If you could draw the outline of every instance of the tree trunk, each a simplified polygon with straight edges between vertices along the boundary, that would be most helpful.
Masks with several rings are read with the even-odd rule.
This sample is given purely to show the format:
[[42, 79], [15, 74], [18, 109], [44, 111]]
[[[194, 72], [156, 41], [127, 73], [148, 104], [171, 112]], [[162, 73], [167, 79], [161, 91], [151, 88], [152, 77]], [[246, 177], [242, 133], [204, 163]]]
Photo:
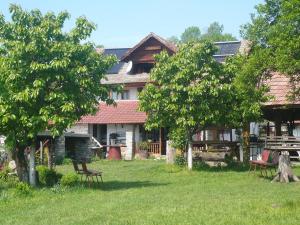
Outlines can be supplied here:
[[29, 165], [29, 182], [31, 186], [35, 187], [36, 185], [36, 177], [35, 160], [35, 150], [34, 148], [30, 148], [30, 152]]
[[190, 170], [192, 170], [193, 163], [192, 154], [192, 143], [193, 142], [189, 141], [188, 146], [188, 155], [187, 153], [188, 168]]
[[245, 123], [247, 124], [244, 124], [242, 132], [242, 139], [243, 155], [243, 162], [248, 162], [250, 159], [250, 123]]
[[13, 159], [14, 159], [16, 163], [16, 167], [17, 173], [19, 180], [23, 182], [27, 182], [28, 184], [28, 167], [25, 155], [25, 148], [20, 147], [16, 147], [16, 148], [13, 152]]
[[288, 154], [284, 154], [279, 156], [279, 162], [278, 171], [276, 175], [272, 181], [272, 182], [277, 181], [288, 183], [290, 180], [298, 182], [299, 180], [299, 178], [295, 175], [294, 175], [292, 170], [291, 167], [289, 156]]
[[172, 147], [171, 142], [172, 141], [167, 141], [166, 146], [166, 163], [169, 164], [174, 164], [176, 155], [176, 149]]

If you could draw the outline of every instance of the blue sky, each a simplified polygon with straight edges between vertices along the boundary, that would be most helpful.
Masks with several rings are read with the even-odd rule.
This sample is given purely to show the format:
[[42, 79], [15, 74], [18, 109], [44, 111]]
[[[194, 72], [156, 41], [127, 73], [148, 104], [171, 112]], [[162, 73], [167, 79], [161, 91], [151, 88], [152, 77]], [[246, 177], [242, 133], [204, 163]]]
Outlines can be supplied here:
[[125, 0], [108, 0], [104, 1], [88, 0], [39, 0], [1, 0], [0, 11], [8, 20], [9, 16], [8, 6], [12, 3], [17, 3], [27, 10], [38, 8], [43, 12], [52, 11], [56, 13], [66, 9], [71, 15], [71, 19], [67, 22], [65, 26], [67, 30], [74, 25], [75, 18], [84, 15], [90, 20], [97, 24], [97, 30], [94, 31], [90, 39], [98, 44], [102, 44], [106, 47], [131, 47], [134, 45], [150, 32], [154, 32], [159, 35], [166, 38], [174, 35], [179, 36], [187, 26], [196, 26], [200, 27], [202, 31], [206, 29], [210, 23], [216, 21], [224, 25], [225, 31], [231, 33], [240, 39], [239, 32], [240, 26], [250, 21], [250, 13], [254, 12], [254, 6], [264, 1], [262, 0]]

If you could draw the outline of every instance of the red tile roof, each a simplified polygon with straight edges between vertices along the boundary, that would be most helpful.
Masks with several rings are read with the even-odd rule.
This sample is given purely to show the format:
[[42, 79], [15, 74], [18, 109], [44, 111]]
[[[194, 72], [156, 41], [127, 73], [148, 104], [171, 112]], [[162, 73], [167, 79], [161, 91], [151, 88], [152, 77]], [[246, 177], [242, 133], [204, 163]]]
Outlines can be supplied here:
[[82, 119], [76, 123], [102, 124], [135, 124], [144, 123], [146, 119], [146, 113], [138, 111], [138, 100], [123, 100], [121, 101], [116, 101], [117, 105], [118, 106], [108, 105], [103, 102], [100, 103], [98, 112], [94, 115], [90, 115], [82, 117]]
[[269, 87], [270, 88], [269, 95], [273, 96], [273, 98], [264, 104], [267, 106], [271, 106], [292, 105], [296, 105], [300, 104], [300, 100], [295, 100], [293, 101], [288, 98], [288, 96], [293, 89], [294, 88], [294, 84], [290, 82], [290, 78], [287, 76], [277, 72], [273, 72], [275, 73], [272, 73], [270, 78], [266, 81], [266, 83]]

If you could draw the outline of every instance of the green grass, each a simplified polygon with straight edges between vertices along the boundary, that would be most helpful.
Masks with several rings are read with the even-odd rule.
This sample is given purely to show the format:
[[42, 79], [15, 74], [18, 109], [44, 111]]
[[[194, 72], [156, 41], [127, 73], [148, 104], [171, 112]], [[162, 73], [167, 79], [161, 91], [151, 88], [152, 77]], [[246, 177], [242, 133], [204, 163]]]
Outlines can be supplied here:
[[[101, 168], [104, 172], [104, 184], [92, 187], [82, 186], [66, 189], [36, 189], [30, 196], [23, 196], [15, 195], [13, 189], [0, 189], [0, 224], [20, 224], [24, 225], [47, 224], [131, 224], [176, 224], [180, 225], [191, 224], [235, 224], [239, 225], [246, 224], [300, 224], [300, 183], [294, 183], [287, 184], [271, 183], [269, 179], [262, 178], [257, 175], [248, 175], [246, 171], [238, 171], [224, 170], [220, 171], [208, 170], [190, 172], [173, 166], [168, 166], [162, 161], [147, 160], [149, 161], [134, 161], [130, 162], [122, 161], [99, 161], [88, 165], [89, 168]], [[58, 171], [65, 174], [73, 172], [71, 165], [57, 167]], [[300, 167], [293, 171], [300, 176]]]

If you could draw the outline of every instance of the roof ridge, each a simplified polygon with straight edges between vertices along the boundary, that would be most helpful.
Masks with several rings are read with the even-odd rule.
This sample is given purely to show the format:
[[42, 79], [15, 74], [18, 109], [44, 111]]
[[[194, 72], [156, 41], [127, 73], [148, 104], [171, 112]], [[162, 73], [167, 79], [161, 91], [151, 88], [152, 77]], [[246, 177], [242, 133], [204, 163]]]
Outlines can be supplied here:
[[125, 49], [130, 49], [130, 47], [120, 47], [118, 48], [104, 48], [104, 50], [112, 50]]
[[241, 43], [241, 40], [236, 40], [238, 41], [222, 41], [212, 42], [215, 44], [220, 44], [233, 43]]

